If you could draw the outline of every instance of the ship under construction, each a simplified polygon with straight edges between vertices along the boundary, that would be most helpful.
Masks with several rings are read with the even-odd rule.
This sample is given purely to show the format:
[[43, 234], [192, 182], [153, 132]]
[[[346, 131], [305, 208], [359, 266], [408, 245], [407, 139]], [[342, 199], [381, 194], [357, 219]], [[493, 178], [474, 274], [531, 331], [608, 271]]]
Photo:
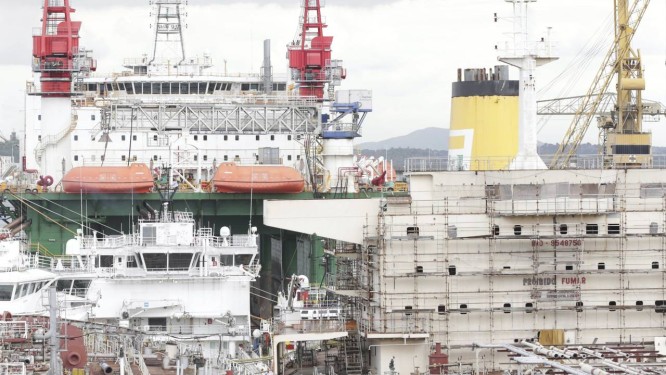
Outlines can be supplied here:
[[[222, 196], [212, 193], [184, 193], [173, 204], [193, 206], [196, 220], [211, 221], [231, 211], [240, 224], [250, 211], [261, 226], [261, 260], [275, 284], [261, 287], [287, 289], [274, 311], [261, 310], [262, 318], [271, 315], [273, 360], [269, 363], [274, 373], [415, 374], [462, 373], [568, 374], [642, 374], [665, 373], [663, 358], [666, 354], [666, 176], [666, 161], [651, 154], [652, 136], [642, 128], [642, 119], [655, 111], [641, 100], [646, 83], [640, 56], [630, 45], [650, 0], [614, 0], [615, 39], [588, 93], [567, 105], [561, 100], [536, 104], [536, 67], [555, 61], [548, 39], [531, 42], [527, 14], [534, 0], [510, 0], [514, 10], [514, 48], [502, 52], [501, 61], [520, 70], [520, 80], [510, 80], [507, 66], [460, 71], [453, 88], [449, 158], [410, 160], [405, 167], [410, 189], [408, 194], [387, 193], [372, 197], [357, 193], [351, 177], [356, 174], [348, 148], [358, 133], [366, 96], [360, 95], [330, 108], [354, 120], [331, 127], [321, 122], [322, 116], [305, 116], [303, 124], [314, 131], [301, 133], [299, 153], [311, 192], [291, 195], [246, 195]], [[25, 207], [33, 218], [46, 207], [70, 219], [69, 210], [119, 226], [128, 218], [104, 216], [115, 204], [114, 198], [86, 195], [37, 195], [12, 198], [17, 207]], [[549, 159], [537, 155], [537, 113], [553, 113], [555, 107], [578, 108], [557, 153]], [[110, 97], [108, 127], [94, 128], [96, 136], [113, 136], [113, 131], [134, 126], [133, 118], [146, 115]], [[325, 67], [313, 73], [295, 57], [307, 48], [330, 48], [330, 40], [314, 38], [291, 45], [296, 80], [318, 82]], [[603, 152], [586, 158], [576, 151], [593, 120], [598, 120]], [[33, 230], [66, 237], [53, 227], [64, 223], [43, 219], [33, 223]], [[303, 89], [305, 97], [324, 97], [328, 92], [319, 84]], [[604, 107], [611, 82], [617, 82], [611, 108]], [[303, 37], [322, 31], [303, 21]], [[84, 206], [79, 210], [57, 207], [53, 200]], [[319, 1], [304, 0], [305, 21], [310, 18], [311, 4]], [[161, 142], [163, 128], [145, 143]], [[330, 71], [345, 75], [337, 64], [328, 64]], [[200, 171], [195, 158], [185, 169]], [[228, 136], [248, 136], [241, 127]], [[36, 155], [52, 146], [42, 142]], [[140, 198], [153, 205], [153, 195]], [[39, 100], [54, 99], [42, 93]], [[286, 275], [294, 273], [285, 288]], [[120, 199], [138, 199], [127, 194]]]

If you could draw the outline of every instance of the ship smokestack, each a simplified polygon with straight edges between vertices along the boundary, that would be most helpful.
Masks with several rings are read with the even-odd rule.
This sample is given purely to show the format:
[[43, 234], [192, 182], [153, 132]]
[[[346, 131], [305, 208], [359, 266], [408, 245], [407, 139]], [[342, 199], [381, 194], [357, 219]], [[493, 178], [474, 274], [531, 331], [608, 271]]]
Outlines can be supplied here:
[[273, 81], [271, 60], [270, 55], [271, 51], [270, 44], [270, 40], [267, 38], [264, 42], [264, 56], [263, 65], [261, 70], [261, 74], [263, 85], [263, 89], [264, 93], [268, 95], [272, 94], [273, 88]]

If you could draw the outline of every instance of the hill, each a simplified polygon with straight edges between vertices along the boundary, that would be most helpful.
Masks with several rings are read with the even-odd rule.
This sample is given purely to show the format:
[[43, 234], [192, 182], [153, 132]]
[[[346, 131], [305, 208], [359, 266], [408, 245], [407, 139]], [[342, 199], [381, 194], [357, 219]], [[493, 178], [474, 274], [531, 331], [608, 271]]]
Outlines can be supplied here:
[[449, 129], [430, 127], [428, 128], [420, 129], [403, 136], [390, 138], [382, 141], [361, 143], [356, 146], [357, 149], [366, 150], [373, 150], [373, 151], [399, 148], [414, 149], [419, 149], [443, 151], [448, 149], [448, 137]]

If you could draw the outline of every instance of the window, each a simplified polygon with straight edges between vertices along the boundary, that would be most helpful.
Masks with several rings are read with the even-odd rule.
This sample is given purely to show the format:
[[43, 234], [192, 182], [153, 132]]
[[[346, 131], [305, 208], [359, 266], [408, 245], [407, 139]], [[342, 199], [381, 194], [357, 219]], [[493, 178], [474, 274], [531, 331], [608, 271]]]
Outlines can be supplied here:
[[208, 160], [208, 156], [207, 155], [203, 155], [203, 161], [207, 161]]
[[271, 141], [274, 141], [275, 139], [275, 135], [271, 135], [270, 138]]
[[620, 234], [620, 224], [608, 224], [608, 234], [611, 235], [615, 235]]
[[655, 261], [656, 262], [652, 262], [651, 267], [653, 269], [659, 269], [659, 262]]
[[100, 160], [103, 161], [105, 160], [105, 155], [104, 154], [100, 156]]
[[26, 284], [22, 284], [17, 287], [17, 293], [16, 291], [17, 298], [20, 298], [26, 296], [27, 286]]
[[38, 140], [40, 143], [42, 138], [41, 135], [38, 135]]
[[292, 136], [291, 135], [287, 135], [287, 140], [290, 141], [292, 140]]
[[13, 283], [9, 285], [0, 285], [0, 301], [11, 301], [14, 287]]
[[170, 270], [181, 271], [188, 271], [193, 255], [192, 253], [172, 253], [168, 255], [169, 267]]
[[101, 255], [96, 260], [96, 267], [103, 268], [108, 268], [113, 267], [113, 256], [109, 255]]
[[654, 222], [651, 222], [649, 228], [649, 234], [655, 235], [658, 234], [659, 228], [659, 227], [658, 223]]
[[143, 257], [146, 268], [149, 271], [162, 271], [167, 269], [167, 254], [163, 253], [143, 253]]
[[423, 266], [416, 266], [415, 271], [417, 273], [423, 273]]
[[78, 141], [78, 135], [74, 135], [74, 141]]
[[522, 226], [520, 225], [514, 225], [514, 235], [518, 236], [522, 234]]
[[447, 234], [449, 238], [457, 238], [457, 227], [454, 225], [449, 225], [447, 228]]
[[256, 135], [255, 137], [256, 141], [260, 141], [260, 135]]
[[407, 227], [406, 232], [408, 238], [413, 239], [417, 238], [419, 235], [419, 227], [415, 226], [411, 227]]
[[617, 305], [616, 301], [610, 301], [609, 304], [609, 311], [616, 311], [616, 308], [615, 308]]
[[203, 138], [204, 141], [207, 141], [208, 137], [207, 139], [207, 135], [204, 135]]
[[503, 306], [503, 312], [506, 313], [510, 313], [511, 311], [511, 304], [509, 303], [504, 303]]
[[122, 161], [126, 161], [126, 155], [122, 155], [121, 158]]
[[91, 280], [73, 280], [72, 289], [73, 289], [72, 294], [82, 296], [86, 293], [85, 292], [89, 287], [91, 283]]
[[568, 225], [566, 224], [560, 224], [559, 228], [560, 234], [565, 235], [568, 233]]
[[158, 159], [158, 155], [154, 155], [153, 158], [154, 161], [157, 161]]
[[137, 161], [137, 155], [134, 155], [132, 158], [133, 161]]
[[468, 309], [468, 305], [466, 304], [461, 304], [460, 307], [460, 313], [463, 314], [467, 314], [469, 312]]
[[198, 135], [194, 135], [194, 141], [197, 141], [198, 139]]
[[224, 161], [228, 161], [228, 155], [224, 155], [223, 159]]
[[74, 155], [74, 161], [78, 161], [79, 157], [78, 159], [78, 155]]
[[528, 313], [532, 313], [533, 311], [533, 303], [529, 303], [529, 302], [525, 304], [526, 312]]
[[153, 135], [153, 141], [157, 141], [158, 140], [158, 136], [157, 135]]
[[198, 161], [198, 155], [194, 155], [194, 161]]
[[224, 135], [224, 141], [227, 141], [228, 140], [228, 136], [226, 135]]
[[239, 141], [239, 135], [235, 135], [235, 140], [238, 141]]
[[411, 306], [405, 306], [405, 315], [409, 316], [410, 314], [411, 316], [412, 312], [413, 307]]
[[38, 115], [38, 121], [41, 121], [42, 117], [41, 115], [42, 114]]
[[292, 160], [292, 155], [287, 155], [287, 160], [290, 161]]
[[91, 116], [91, 120], [94, 121], [95, 121], [96, 117], [93, 113]]
[[620, 154], [624, 155], [633, 154], [639, 154], [643, 155], [650, 154], [650, 145], [612, 145], [613, 154]]
[[133, 141], [136, 141], [137, 140], [137, 136], [135, 135], [133, 135], [132, 138]]
[[594, 235], [598, 234], [598, 224], [586, 224], [586, 234], [590, 235]]
[[578, 312], [582, 312], [583, 310], [583, 302], [581, 301], [577, 301], [575, 305], [576, 307], [576, 311]]
[[448, 269], [449, 271], [449, 275], [456, 275], [457, 269], [456, 271], [456, 266], [454, 265], [450, 265]]
[[438, 305], [437, 310], [438, 314], [441, 315], [446, 313], [446, 309], [445, 305]]
[[297, 160], [300, 160], [301, 156], [299, 155], [297, 155]]
[[148, 318], [148, 324], [150, 328], [148, 329], [151, 331], [166, 331], [167, 325], [167, 318]]
[[56, 291], [69, 293], [69, 291], [71, 287], [72, 280], [66, 279], [56, 280]]
[[600, 262], [599, 264], [598, 262], [598, 269], [600, 270], [604, 270], [605, 268], [605, 264], [604, 262]]
[[644, 305], [643, 301], [639, 301], [641, 300], [637, 301], [636, 302], [636, 306], [637, 306], [636, 310], [638, 311], [642, 311], [643, 309], [642, 305], [643, 306]]
[[500, 234], [500, 230], [499, 225], [495, 224], [494, 223], [492, 230], [494, 231], [492, 232], [494, 236], [499, 236]]
[[121, 138], [122, 141], [125, 141], [126, 140], [126, 136], [124, 135], [122, 135]]
[[573, 265], [566, 265], [565, 268], [565, 270], [570, 271], [574, 270], [573, 269]]
[[656, 301], [655, 302], [655, 312], [660, 313], [666, 313], [666, 301], [664, 300], [658, 300]]

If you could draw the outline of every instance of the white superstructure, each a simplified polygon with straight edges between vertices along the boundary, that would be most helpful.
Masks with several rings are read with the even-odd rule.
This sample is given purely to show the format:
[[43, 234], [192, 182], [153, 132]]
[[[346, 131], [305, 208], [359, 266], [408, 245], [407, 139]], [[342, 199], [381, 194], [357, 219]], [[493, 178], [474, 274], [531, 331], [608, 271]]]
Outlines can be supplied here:
[[161, 212], [151, 212], [148, 219], [140, 219], [136, 233], [102, 237], [94, 233], [88, 236], [78, 235], [67, 243], [66, 256], [55, 258], [26, 254], [13, 246], [18, 240], [4, 240], [0, 245], [8, 244], [7, 250], [1, 253], [5, 272], [0, 272], [0, 309], [16, 315], [45, 315], [49, 310], [45, 296], [49, 287], [55, 286], [58, 293], [61, 318], [123, 327], [144, 333], [146, 340], [152, 342], [175, 341], [181, 353], [195, 353], [208, 361], [212, 369], [229, 366], [221, 362], [229, 358], [243, 358], [240, 347], [250, 348], [252, 343], [250, 316], [250, 287], [260, 271], [256, 228], [250, 228], [246, 234], [231, 234], [229, 228], [222, 227], [218, 236], [209, 228], [196, 228], [192, 214], [187, 212], [172, 212], [165, 206]]
[[[353, 138], [360, 136], [360, 127], [366, 114], [371, 111], [371, 92], [367, 90], [340, 91], [335, 103], [312, 96], [299, 96], [299, 84], [273, 73], [270, 58], [270, 42], [264, 45], [264, 65], [258, 74], [221, 73], [212, 72], [212, 59], [208, 55], [193, 58], [186, 56], [183, 37], [183, 1], [158, 0], [154, 3], [155, 33], [152, 54], [124, 60], [125, 71], [107, 74], [94, 72], [97, 68], [89, 50], [81, 49], [66, 65], [71, 65], [72, 92], [54, 94], [44, 90], [46, 74], [56, 75], [60, 73], [49, 60], [35, 63], [35, 80], [27, 86], [28, 95], [35, 96], [26, 101], [27, 113], [24, 150], [26, 170], [38, 170], [40, 175], [53, 177], [55, 190], [65, 173], [76, 166], [119, 166], [137, 162], [156, 167], [167, 165], [173, 167], [172, 172], [183, 182], [187, 181], [198, 191], [202, 182], [210, 180], [219, 164], [232, 161], [238, 164], [274, 164], [291, 166], [300, 171], [313, 190], [326, 191], [338, 185], [337, 168], [353, 166]], [[336, 82], [332, 77], [326, 77], [321, 83]]]

